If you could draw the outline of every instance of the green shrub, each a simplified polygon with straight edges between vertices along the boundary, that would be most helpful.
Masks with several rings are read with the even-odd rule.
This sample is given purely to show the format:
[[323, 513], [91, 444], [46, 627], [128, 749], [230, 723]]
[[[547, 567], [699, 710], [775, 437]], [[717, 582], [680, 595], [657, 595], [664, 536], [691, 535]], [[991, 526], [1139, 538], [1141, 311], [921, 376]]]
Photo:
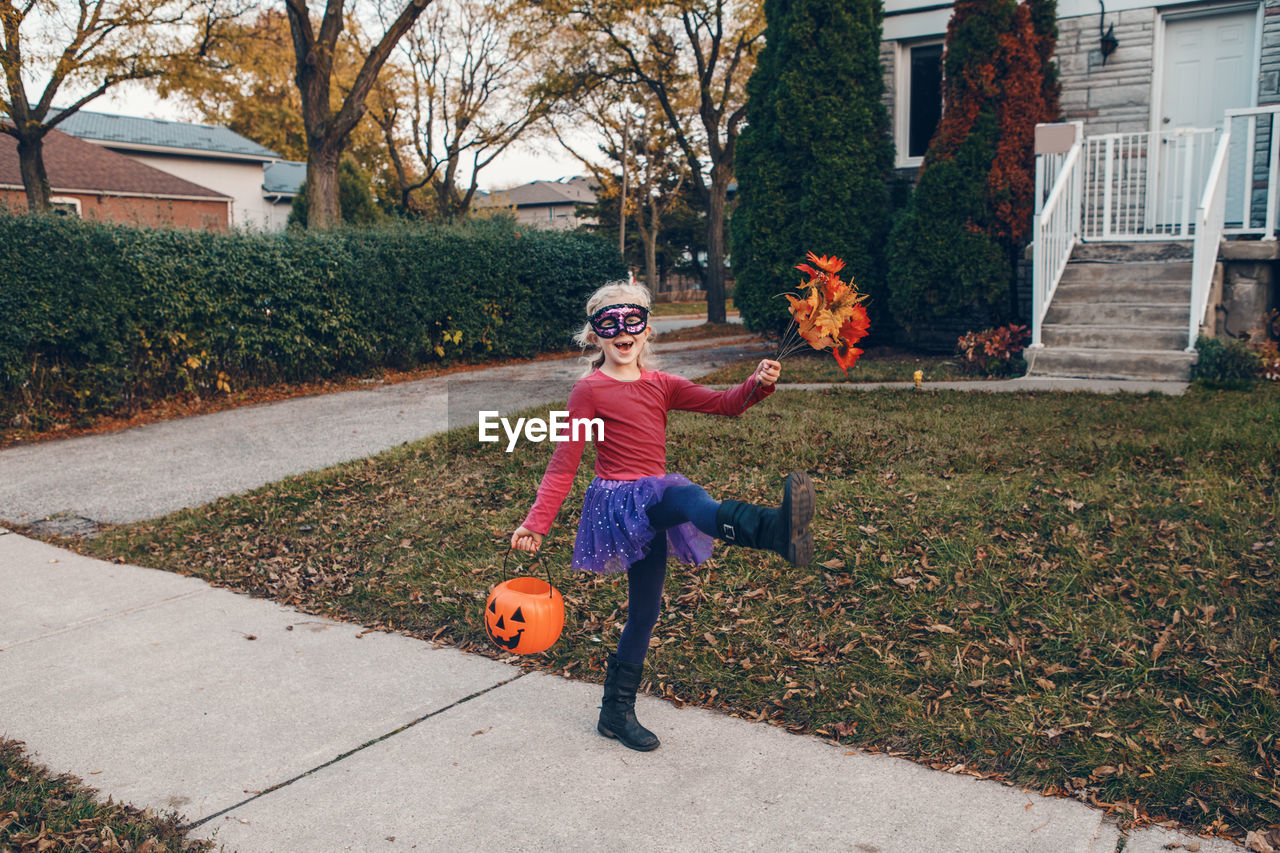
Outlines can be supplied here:
[[1025, 362], [1021, 354], [1032, 337], [1027, 326], [1010, 324], [1005, 326], [965, 334], [957, 340], [958, 365], [962, 373], [973, 375], [990, 375], [997, 376], [1022, 375], [1025, 371]]
[[0, 216], [0, 421], [45, 426], [52, 420], [129, 412], [151, 402], [182, 393], [210, 394], [285, 381], [303, 381], [357, 374], [383, 366], [407, 367], [530, 355], [567, 346], [591, 288], [626, 273], [615, 247], [593, 236], [519, 228], [508, 219], [453, 226], [391, 225], [382, 228], [265, 234], [136, 229], [56, 217]]
[[1195, 344], [1199, 359], [1192, 369], [1192, 379], [1210, 387], [1237, 388], [1247, 387], [1259, 375], [1262, 364], [1258, 354], [1244, 341], [1233, 338], [1212, 338], [1201, 335]]
[[734, 167], [740, 190], [731, 221], [732, 259], [735, 275], [734, 301], [749, 329], [782, 332], [792, 320], [786, 301], [776, 295], [794, 291], [804, 277], [794, 269], [809, 252], [840, 257], [848, 263], [844, 276], [871, 297], [872, 335], [883, 329], [887, 310], [883, 296], [883, 247], [887, 234], [887, 182], [892, 164], [888, 114], [883, 103], [883, 71], [880, 62], [882, 4], [876, 0], [791, 2], [766, 0], [767, 40], [747, 87], [746, 125], [739, 140]]

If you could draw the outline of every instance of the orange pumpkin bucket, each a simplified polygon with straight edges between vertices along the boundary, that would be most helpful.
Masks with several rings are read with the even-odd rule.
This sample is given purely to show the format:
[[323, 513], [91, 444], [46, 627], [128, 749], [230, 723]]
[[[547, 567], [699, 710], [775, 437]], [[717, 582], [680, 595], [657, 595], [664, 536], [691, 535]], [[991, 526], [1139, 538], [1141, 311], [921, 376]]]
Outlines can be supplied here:
[[[564, 621], [564, 604], [562, 595], [550, 582], [550, 574], [548, 568], [548, 581], [530, 575], [506, 579], [493, 588], [487, 600], [483, 615], [486, 632], [495, 645], [506, 651], [521, 655], [539, 653], [551, 647], [561, 635]], [[507, 575], [507, 563], [511, 552], [509, 549], [503, 563], [504, 579]]]

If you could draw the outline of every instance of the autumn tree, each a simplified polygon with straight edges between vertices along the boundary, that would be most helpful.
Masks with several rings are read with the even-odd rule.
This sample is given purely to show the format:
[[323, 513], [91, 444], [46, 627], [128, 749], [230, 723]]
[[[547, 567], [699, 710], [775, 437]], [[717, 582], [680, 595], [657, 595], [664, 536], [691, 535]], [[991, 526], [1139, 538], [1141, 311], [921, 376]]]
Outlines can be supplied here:
[[688, 175], [707, 212], [707, 264], [705, 280], [709, 322], [725, 322], [725, 232], [728, 187], [732, 180], [738, 137], [745, 115], [745, 82], [752, 70], [762, 40], [764, 20], [760, 0], [644, 0], [640, 3], [617, 0], [544, 0], [545, 9], [567, 21], [565, 68], [550, 83], [562, 92], [602, 85], [603, 81], [633, 82], [647, 90], [660, 106], [673, 140], [688, 164]]
[[765, 0], [766, 43], [748, 85], [747, 126], [742, 135], [737, 164], [739, 194], [732, 225], [735, 302], [749, 328], [782, 331], [791, 318], [779, 293], [793, 288], [800, 279], [794, 268], [808, 250], [846, 260], [854, 283], [877, 303], [883, 279], [883, 244], [888, 232], [886, 183], [892, 162], [888, 115], [882, 101], [883, 75], [879, 57], [882, 9], [880, 0]]
[[604, 162], [580, 152], [557, 130], [561, 144], [582, 162], [593, 177], [597, 199], [589, 213], [617, 232], [625, 212], [627, 226], [622, 230], [638, 237], [646, 284], [653, 293], [658, 293], [659, 277], [658, 251], [668, 215], [685, 203], [682, 191], [688, 179], [688, 165], [673, 138], [659, 104], [645, 91], [630, 93], [624, 88], [600, 88], [588, 93], [571, 108], [562, 107], [559, 121], [579, 129], [587, 128], [602, 140], [598, 151], [604, 155]]
[[339, 40], [347, 24], [345, 0], [329, 0], [319, 21], [313, 19], [306, 0], [285, 0], [296, 60], [295, 77], [301, 98], [301, 106], [307, 145], [308, 226], [313, 229], [325, 229], [340, 223], [338, 175], [339, 159], [351, 133], [367, 109], [367, 100], [380, 72], [397, 44], [427, 7], [432, 0], [404, 0], [399, 12], [386, 26], [378, 40], [369, 48], [351, 85], [335, 109], [333, 96], [334, 74]]
[[[203, 121], [227, 127], [290, 160], [307, 160], [308, 146], [300, 93], [295, 80], [296, 60], [289, 21], [284, 9], [268, 9], [224, 23], [203, 64], [188, 65], [153, 82], [160, 97], [174, 98], [193, 109]], [[380, 128], [370, 121], [360, 121], [351, 132], [345, 151], [385, 194], [393, 168]], [[336, 111], [351, 88], [364, 61], [365, 49], [358, 22], [350, 19], [336, 45], [330, 106]], [[367, 99], [370, 113], [376, 117], [386, 104], [396, 104], [405, 97], [403, 80], [391, 64], [380, 73]]]
[[[49, 131], [73, 114], [124, 81], [151, 79], [184, 63], [197, 62], [204, 56], [221, 22], [235, 11], [219, 0], [76, 0], [0, 0], [0, 69], [4, 77], [4, 99], [0, 103], [8, 119], [0, 119], [0, 131], [16, 138], [21, 174], [30, 211], [49, 212], [51, 191], [43, 159], [43, 141]], [[54, 101], [70, 92], [81, 93], [66, 106], [54, 108]]]
[[1034, 186], [1034, 125], [1057, 118], [1057, 81], [1047, 74], [1055, 30], [1049, 21], [1056, 17], [1052, 0], [1041, 0], [1020, 4], [1013, 0], [958, 0], [948, 30], [944, 58], [944, 111], [921, 168], [918, 184], [891, 237], [889, 250], [891, 283], [890, 306], [899, 323], [917, 342], [938, 321], [962, 321], [969, 316], [976, 325], [1000, 323], [1017, 315], [1013, 273], [1016, 256], [1029, 238]]

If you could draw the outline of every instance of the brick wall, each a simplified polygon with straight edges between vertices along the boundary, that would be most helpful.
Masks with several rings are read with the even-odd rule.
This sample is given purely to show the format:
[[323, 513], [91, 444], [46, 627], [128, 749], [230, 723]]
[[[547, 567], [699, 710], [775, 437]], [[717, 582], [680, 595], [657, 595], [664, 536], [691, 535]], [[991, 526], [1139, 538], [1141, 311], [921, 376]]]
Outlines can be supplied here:
[[[59, 198], [71, 197], [80, 200], [82, 219], [112, 222], [145, 227], [176, 227], [209, 230], [226, 230], [228, 226], [228, 206], [225, 201], [177, 200], [70, 193], [55, 191], [54, 195]], [[19, 213], [27, 210], [26, 196], [22, 190], [0, 189], [0, 208]]]

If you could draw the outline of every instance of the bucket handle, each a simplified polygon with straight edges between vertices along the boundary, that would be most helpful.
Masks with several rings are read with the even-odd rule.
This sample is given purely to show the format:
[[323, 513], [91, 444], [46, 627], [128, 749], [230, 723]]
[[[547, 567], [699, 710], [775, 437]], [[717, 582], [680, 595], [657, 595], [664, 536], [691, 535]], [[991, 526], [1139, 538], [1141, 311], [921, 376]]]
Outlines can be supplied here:
[[[509, 574], [508, 565], [509, 559], [514, 550], [513, 548], [509, 547], [504, 555], [503, 564], [503, 581], [509, 580]], [[550, 566], [544, 561], [542, 561], [544, 569], [546, 573], [549, 588], [548, 597], [554, 597], [555, 589], [551, 579]], [[541, 548], [539, 551], [534, 553], [531, 563], [541, 560]]]

